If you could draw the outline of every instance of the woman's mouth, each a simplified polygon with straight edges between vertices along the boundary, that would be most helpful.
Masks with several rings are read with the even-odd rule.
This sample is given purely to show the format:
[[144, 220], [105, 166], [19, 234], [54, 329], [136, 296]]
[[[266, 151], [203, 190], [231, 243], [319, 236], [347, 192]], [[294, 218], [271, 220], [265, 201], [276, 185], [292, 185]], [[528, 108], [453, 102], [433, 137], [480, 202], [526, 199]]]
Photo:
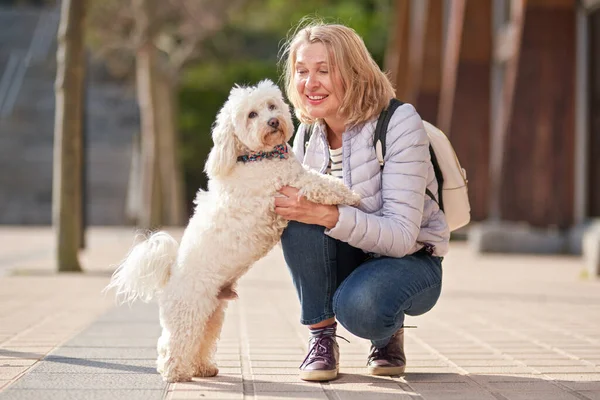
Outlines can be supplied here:
[[306, 95], [307, 100], [309, 104], [313, 105], [317, 105], [323, 102], [328, 96], [329, 95]]

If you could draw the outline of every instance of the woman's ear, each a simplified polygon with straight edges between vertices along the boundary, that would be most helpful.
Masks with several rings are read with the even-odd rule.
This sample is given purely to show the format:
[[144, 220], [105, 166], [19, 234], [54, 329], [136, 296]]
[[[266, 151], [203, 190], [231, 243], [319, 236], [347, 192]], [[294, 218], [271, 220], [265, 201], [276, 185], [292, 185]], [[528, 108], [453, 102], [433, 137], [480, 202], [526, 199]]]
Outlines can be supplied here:
[[234, 167], [237, 160], [237, 156], [236, 152], [234, 127], [232, 121], [233, 116], [230, 111], [229, 101], [227, 102], [220, 111], [218, 115], [212, 131], [212, 136], [214, 144], [210, 152], [204, 169], [209, 178], [220, 177], [228, 175]]

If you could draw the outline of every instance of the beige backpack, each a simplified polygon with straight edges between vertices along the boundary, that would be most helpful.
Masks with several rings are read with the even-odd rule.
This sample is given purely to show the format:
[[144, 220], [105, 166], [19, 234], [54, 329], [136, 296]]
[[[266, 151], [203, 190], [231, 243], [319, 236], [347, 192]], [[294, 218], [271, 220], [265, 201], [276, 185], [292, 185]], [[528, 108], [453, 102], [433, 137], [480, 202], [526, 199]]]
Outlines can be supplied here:
[[[470, 220], [470, 205], [468, 195], [466, 172], [461, 166], [451, 143], [443, 132], [430, 123], [423, 121], [430, 141], [429, 149], [438, 185], [438, 198], [426, 188], [426, 194], [434, 200], [445, 214], [448, 226], [453, 231], [468, 224]], [[388, 108], [381, 113], [376, 126], [374, 137], [374, 144], [379, 162], [383, 169], [384, 164], [385, 148], [385, 137], [390, 119], [396, 108], [404, 103], [396, 99], [392, 99]]]

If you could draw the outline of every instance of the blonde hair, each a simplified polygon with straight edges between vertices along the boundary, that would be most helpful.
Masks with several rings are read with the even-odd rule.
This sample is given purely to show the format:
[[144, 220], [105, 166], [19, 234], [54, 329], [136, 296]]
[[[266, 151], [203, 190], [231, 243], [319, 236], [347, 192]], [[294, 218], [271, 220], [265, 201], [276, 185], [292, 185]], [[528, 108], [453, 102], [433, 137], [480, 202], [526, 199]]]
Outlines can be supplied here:
[[389, 100], [395, 96], [395, 91], [387, 75], [383, 73], [372, 57], [362, 39], [352, 28], [339, 24], [329, 24], [318, 20], [304, 19], [287, 41], [282, 49], [280, 61], [283, 65], [283, 74], [287, 97], [294, 107], [296, 115], [302, 123], [314, 123], [315, 119], [309, 115], [295, 86], [294, 76], [297, 50], [302, 44], [322, 43], [327, 50], [330, 67], [334, 72], [339, 74], [345, 90], [338, 113], [346, 119], [346, 126], [350, 128], [367, 121], [378, 115], [389, 104]]

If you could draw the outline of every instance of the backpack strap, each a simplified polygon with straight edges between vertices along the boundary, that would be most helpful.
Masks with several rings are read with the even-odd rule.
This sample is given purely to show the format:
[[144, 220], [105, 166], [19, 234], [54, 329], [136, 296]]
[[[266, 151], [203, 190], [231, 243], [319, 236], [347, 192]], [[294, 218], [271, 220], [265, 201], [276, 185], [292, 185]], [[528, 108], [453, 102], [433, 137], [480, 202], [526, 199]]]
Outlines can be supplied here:
[[307, 149], [310, 138], [312, 135], [314, 127], [314, 124], [302, 124], [303, 127], [304, 125], [304, 134], [303, 141], [304, 145], [303, 150], [305, 154]]
[[373, 144], [376, 150], [379, 161], [381, 168], [383, 168], [384, 160], [386, 149], [386, 137], [388, 125], [391, 118], [396, 109], [404, 103], [399, 100], [395, 98], [392, 98], [387, 108], [382, 111], [378, 119], [374, 134], [374, 140]]
[[[382, 111], [378, 119], [374, 134], [374, 145], [381, 168], [383, 170], [386, 148], [386, 137], [388, 125], [395, 110], [404, 103], [396, 98], [392, 98], [387, 108]], [[432, 200], [438, 204], [439, 208], [443, 211], [442, 193], [443, 177], [436, 156], [430, 143], [429, 148], [432, 163], [438, 184], [439, 202], [432, 192], [426, 187], [426, 193]]]
[[430, 143], [429, 147], [431, 162], [433, 166], [434, 171], [437, 183], [438, 183], [438, 193], [439, 201], [435, 199], [435, 198], [429, 189], [426, 189], [426, 193], [437, 203], [441, 211], [444, 211], [443, 200], [443, 189], [442, 191], [444, 181], [442, 172], [436, 157], [435, 153], [431, 144]]

